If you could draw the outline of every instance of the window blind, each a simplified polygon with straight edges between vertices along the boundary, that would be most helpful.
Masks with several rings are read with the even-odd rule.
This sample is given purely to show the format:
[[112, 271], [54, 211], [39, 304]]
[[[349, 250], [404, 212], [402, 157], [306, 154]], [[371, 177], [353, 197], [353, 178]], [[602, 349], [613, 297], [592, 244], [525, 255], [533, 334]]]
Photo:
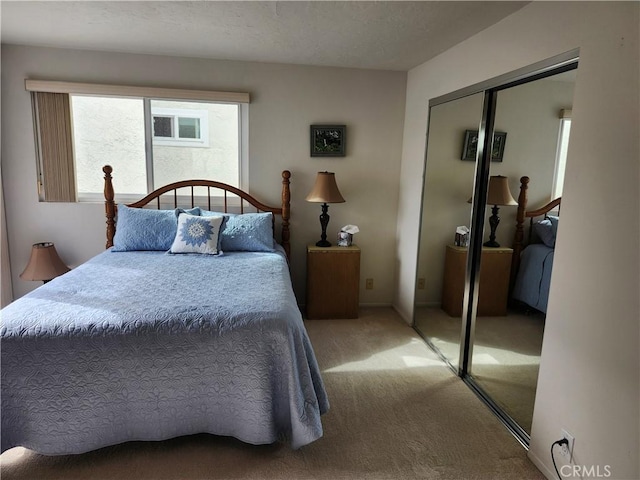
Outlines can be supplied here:
[[50, 202], [76, 202], [76, 194], [71, 123], [69, 94], [55, 93], [33, 92], [36, 117], [36, 128], [42, 179], [44, 200]]

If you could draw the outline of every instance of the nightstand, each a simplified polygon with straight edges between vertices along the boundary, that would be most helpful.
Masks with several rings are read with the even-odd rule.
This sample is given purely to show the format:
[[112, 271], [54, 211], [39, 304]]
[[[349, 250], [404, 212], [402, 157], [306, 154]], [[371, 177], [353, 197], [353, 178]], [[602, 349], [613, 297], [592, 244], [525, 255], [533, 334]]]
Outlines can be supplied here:
[[[507, 309], [511, 263], [513, 251], [511, 248], [495, 248], [483, 247], [482, 251], [477, 316], [502, 316], [507, 314]], [[451, 316], [460, 316], [462, 313], [467, 255], [468, 248], [447, 245], [446, 249], [442, 299], [442, 309]]]
[[306, 313], [308, 319], [358, 318], [360, 263], [360, 248], [354, 245], [347, 247], [319, 247], [309, 245], [307, 251]]

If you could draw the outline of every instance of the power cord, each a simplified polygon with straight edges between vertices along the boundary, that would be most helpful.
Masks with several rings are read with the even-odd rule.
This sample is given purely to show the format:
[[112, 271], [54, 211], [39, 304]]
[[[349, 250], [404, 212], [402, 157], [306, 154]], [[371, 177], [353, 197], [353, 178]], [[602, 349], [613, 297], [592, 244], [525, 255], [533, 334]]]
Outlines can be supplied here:
[[563, 445], [568, 445], [568, 441], [565, 437], [561, 439], [556, 441], [552, 443], [551, 448], [551, 456], [555, 470], [559, 480], [563, 480], [557, 468], [554, 456], [554, 449], [553, 451], [554, 446], [558, 445], [562, 446]]

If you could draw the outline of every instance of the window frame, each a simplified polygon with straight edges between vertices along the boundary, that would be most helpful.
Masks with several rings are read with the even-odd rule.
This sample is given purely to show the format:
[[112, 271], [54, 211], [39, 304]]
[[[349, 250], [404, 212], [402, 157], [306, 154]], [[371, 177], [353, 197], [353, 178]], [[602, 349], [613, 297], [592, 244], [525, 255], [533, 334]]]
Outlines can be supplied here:
[[[166, 107], [155, 107], [151, 106], [151, 125], [153, 141], [158, 146], [196, 147], [205, 148], [209, 148], [209, 119], [207, 110], [186, 109]], [[200, 134], [199, 138], [180, 137], [179, 132], [179, 120], [183, 118], [194, 118], [199, 120], [199, 126]], [[159, 137], [155, 135], [154, 121], [156, 117], [171, 118], [172, 137]], [[202, 103], [220, 103], [218, 102], [199, 102]], [[149, 99], [151, 101], [158, 99]]]
[[[147, 180], [147, 193], [153, 192], [153, 128], [150, 104], [152, 100], [167, 100], [183, 102], [213, 103], [234, 104], [238, 106], [238, 164], [237, 187], [243, 190], [248, 190], [249, 109], [250, 97], [249, 93], [165, 88], [159, 87], [147, 87], [120, 85], [96, 84], [30, 79], [25, 79], [25, 90], [31, 93], [36, 111], [35, 97], [37, 93], [61, 93], [69, 96], [76, 95], [128, 98], [138, 98], [143, 99], [145, 124], [145, 149]], [[43, 195], [42, 180], [43, 165], [40, 153], [40, 142], [37, 118], [34, 114], [34, 123], [36, 139], [37, 181], [40, 201], [47, 202]], [[60, 201], [69, 203], [100, 202], [104, 200], [102, 192], [90, 192], [82, 193], [75, 191], [75, 197]], [[116, 201], [128, 203], [138, 200], [140, 194], [116, 195]], [[72, 166], [75, 168], [75, 151]], [[72, 119], [68, 127], [73, 128]], [[74, 180], [77, 185], [77, 179], [74, 174]], [[188, 146], [184, 143], [180, 146]]]
[[[570, 134], [572, 118], [572, 114], [571, 110], [566, 109], [560, 111], [560, 117], [558, 138], [556, 152], [556, 158], [554, 168], [554, 173], [551, 192], [551, 199], [553, 200], [562, 196], [564, 181], [564, 173], [566, 169], [566, 164], [568, 153], [568, 148], [570, 140]], [[569, 133], [565, 143], [565, 132], [569, 129]]]

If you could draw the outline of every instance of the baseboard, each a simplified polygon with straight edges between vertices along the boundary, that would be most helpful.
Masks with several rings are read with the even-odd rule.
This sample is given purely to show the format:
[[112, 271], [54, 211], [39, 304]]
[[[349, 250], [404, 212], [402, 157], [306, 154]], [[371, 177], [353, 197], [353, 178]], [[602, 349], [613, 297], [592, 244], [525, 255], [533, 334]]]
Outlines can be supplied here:
[[[361, 303], [359, 304], [359, 308], [392, 308], [397, 311], [393, 305], [391, 304], [393, 303], [389, 303], [383, 302], [385, 303]], [[306, 308], [306, 304], [302, 303], [298, 303], [298, 308], [303, 312], [304, 312]]]
[[556, 476], [554, 472], [553, 472], [529, 449], [528, 457], [531, 461], [540, 471], [548, 480], [556, 480]]
[[441, 308], [441, 302], [417, 302], [416, 305], [416, 307], [439, 308]]

